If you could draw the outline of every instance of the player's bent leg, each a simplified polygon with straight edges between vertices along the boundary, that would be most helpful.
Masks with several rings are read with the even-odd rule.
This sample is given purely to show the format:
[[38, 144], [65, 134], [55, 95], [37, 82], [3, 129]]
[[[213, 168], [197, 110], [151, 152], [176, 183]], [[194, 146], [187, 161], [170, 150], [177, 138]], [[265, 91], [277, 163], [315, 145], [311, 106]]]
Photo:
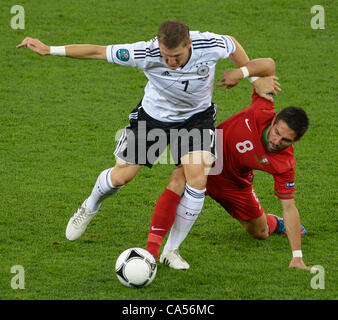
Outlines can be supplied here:
[[[177, 209], [175, 221], [172, 227], [167, 241], [159, 261], [166, 264], [170, 267], [176, 269], [188, 269], [189, 265], [179, 254], [178, 249], [190, 231], [194, 223], [197, 219], [203, 207], [205, 196], [205, 187], [207, 179], [207, 174], [211, 166], [203, 161], [196, 161], [197, 158], [193, 156], [194, 152], [182, 157], [182, 162], [186, 179], [185, 190]], [[177, 174], [176, 178], [182, 180], [178, 177], [183, 173], [177, 170]], [[202, 154], [202, 152], [195, 152], [197, 153]]]
[[118, 192], [123, 185], [132, 180], [139, 170], [140, 170], [141, 166], [122, 163], [116, 163], [115, 167], [102, 171], [98, 177], [91, 194], [83, 203], [74, 215], [70, 219], [66, 228], [66, 238], [71, 241], [76, 240], [82, 236], [91, 220], [97, 213], [104, 199]]
[[172, 226], [174, 222], [178, 205], [181, 199], [181, 196], [172, 191], [166, 188], [157, 201], [154, 210], [151, 221], [147, 242], [146, 250], [152, 254], [157, 260], [160, 248], [162, 244], [164, 238]]
[[[270, 214], [271, 215], [267, 215], [267, 216], [277, 220], [277, 224], [275, 229], [276, 230], [272, 231], [278, 234], [285, 234], [287, 233], [286, 230], [284, 219], [278, 216]], [[306, 235], [306, 233], [307, 233], [305, 228], [302, 224], [300, 227], [300, 232], [302, 236]]]
[[186, 182], [183, 170], [183, 167], [178, 167], [171, 175], [167, 187], [161, 195], [157, 201], [155, 207], [151, 221], [150, 228], [147, 241], [147, 245], [146, 249], [157, 259], [158, 257], [160, 248], [162, 244], [164, 238], [172, 226], [175, 220], [178, 205], [181, 199], [181, 197], [185, 189], [185, 184]]
[[[281, 218], [275, 215], [269, 214], [263, 214], [262, 216], [256, 219], [246, 220], [239, 220], [248, 233], [253, 237], [259, 239], [265, 239], [269, 237], [273, 233], [282, 234], [286, 234], [286, 230], [285, 225], [283, 218]], [[301, 226], [301, 234], [304, 235], [306, 234], [306, 230], [302, 224]]]
[[269, 230], [267, 222], [266, 215], [264, 214], [258, 218], [254, 219], [246, 220], [239, 220], [239, 221], [245, 229], [252, 237], [257, 239], [264, 240], [268, 238], [269, 236]]

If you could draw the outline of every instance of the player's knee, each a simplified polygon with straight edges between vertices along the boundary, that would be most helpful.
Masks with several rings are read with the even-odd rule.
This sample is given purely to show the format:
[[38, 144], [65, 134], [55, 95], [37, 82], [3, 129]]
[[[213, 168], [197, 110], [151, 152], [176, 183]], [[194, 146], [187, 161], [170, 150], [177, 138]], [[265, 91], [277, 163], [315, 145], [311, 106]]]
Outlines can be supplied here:
[[168, 189], [174, 192], [179, 195], [182, 195], [184, 192], [186, 181], [186, 179], [184, 173], [183, 168], [177, 168], [172, 174], [170, 177], [167, 187], [167, 189]]
[[267, 229], [263, 229], [259, 230], [255, 230], [250, 233], [251, 236], [256, 239], [260, 240], [264, 240], [268, 238], [269, 237], [269, 233], [268, 233]]
[[129, 177], [119, 176], [115, 176], [115, 177], [111, 179], [112, 183], [115, 187], [119, 187], [124, 185], [128, 183], [128, 182], [132, 180], [133, 179]]
[[117, 187], [122, 186], [133, 180], [133, 179], [139, 170], [139, 166], [130, 165], [124, 164], [116, 164], [114, 168], [111, 172], [110, 176], [112, 184]]
[[196, 189], [204, 189], [206, 185], [207, 181], [207, 176], [204, 172], [204, 169], [202, 169], [198, 172], [194, 172], [188, 176], [190, 177], [186, 179], [188, 181], [186, 181], [189, 186]]

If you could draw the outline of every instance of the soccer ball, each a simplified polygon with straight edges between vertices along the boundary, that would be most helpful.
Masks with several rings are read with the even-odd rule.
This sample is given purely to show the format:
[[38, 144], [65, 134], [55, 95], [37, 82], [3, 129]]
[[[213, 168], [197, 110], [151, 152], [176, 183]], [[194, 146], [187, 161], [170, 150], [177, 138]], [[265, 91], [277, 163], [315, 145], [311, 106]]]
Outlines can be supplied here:
[[148, 285], [154, 280], [156, 273], [157, 269], [157, 265], [154, 256], [144, 249], [140, 248], [129, 248], [120, 254], [116, 262], [115, 269], [117, 277], [122, 284], [128, 287], [132, 287], [139, 288], [144, 287]]

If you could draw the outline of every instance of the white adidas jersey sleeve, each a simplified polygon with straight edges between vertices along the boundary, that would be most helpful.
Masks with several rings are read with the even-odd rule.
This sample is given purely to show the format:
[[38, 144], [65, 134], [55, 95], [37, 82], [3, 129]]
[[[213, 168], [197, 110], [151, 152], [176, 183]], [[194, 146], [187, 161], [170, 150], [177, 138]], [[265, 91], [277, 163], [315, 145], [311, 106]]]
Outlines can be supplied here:
[[216, 63], [220, 59], [225, 59], [236, 50], [235, 44], [229, 36], [216, 34], [208, 32], [201, 33], [197, 31], [193, 31], [189, 33], [192, 40], [191, 55], [186, 65], [175, 70], [171, 70], [167, 65], [161, 55], [157, 38], [151, 40], [146, 42], [142, 41], [130, 44], [120, 44], [108, 46], [106, 51], [108, 62], [128, 66], [136, 67], [143, 70], [148, 80], [142, 102], [142, 106], [147, 113], [152, 117], [158, 120], [166, 122], [177, 122], [186, 120], [196, 113], [206, 110], [211, 104]]

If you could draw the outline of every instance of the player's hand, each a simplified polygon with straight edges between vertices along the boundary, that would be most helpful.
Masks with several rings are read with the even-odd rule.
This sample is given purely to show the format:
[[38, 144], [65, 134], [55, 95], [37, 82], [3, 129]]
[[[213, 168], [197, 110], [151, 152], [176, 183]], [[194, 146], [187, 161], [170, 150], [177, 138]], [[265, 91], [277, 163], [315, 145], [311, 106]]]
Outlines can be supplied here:
[[273, 102], [273, 98], [268, 94], [271, 93], [276, 96], [277, 95], [277, 91], [280, 92], [281, 90], [280, 85], [279, 81], [278, 83], [279, 78], [275, 76], [269, 76], [265, 77], [262, 77], [258, 79], [252, 83], [258, 95], [272, 102]]
[[304, 262], [303, 263], [303, 259], [298, 257], [299, 258], [293, 258], [290, 263], [289, 266], [289, 268], [297, 268], [306, 270], [310, 270], [314, 268], [310, 266], [306, 266]]
[[20, 44], [15, 47], [17, 48], [26, 47], [31, 50], [35, 52], [40, 55], [46, 55], [50, 53], [50, 47], [41, 42], [40, 40], [32, 38], [26, 37]]
[[230, 89], [238, 84], [243, 78], [243, 74], [241, 70], [239, 69], [230, 69], [223, 72], [222, 79], [219, 83], [216, 84], [217, 88], [218, 87], [226, 86], [226, 93]]

